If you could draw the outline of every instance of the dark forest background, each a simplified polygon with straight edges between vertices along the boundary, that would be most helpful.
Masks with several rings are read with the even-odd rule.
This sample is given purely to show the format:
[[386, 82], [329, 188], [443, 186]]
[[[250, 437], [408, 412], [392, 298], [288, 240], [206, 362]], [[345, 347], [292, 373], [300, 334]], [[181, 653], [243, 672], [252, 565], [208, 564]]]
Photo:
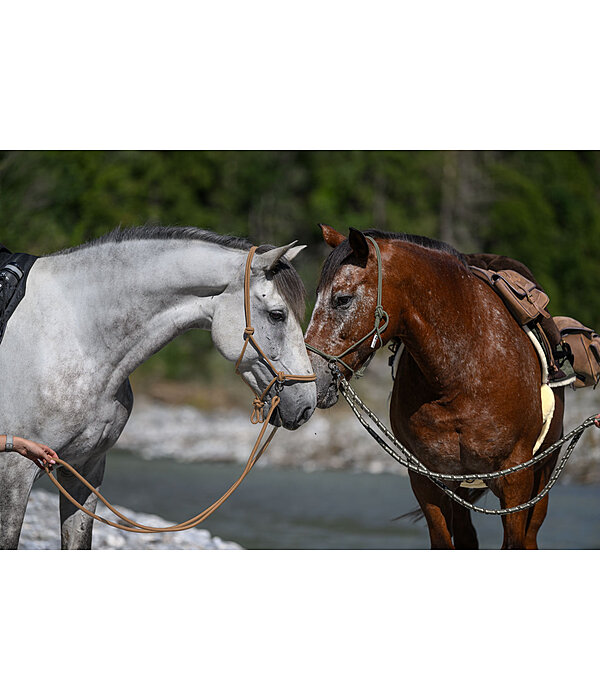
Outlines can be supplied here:
[[[297, 266], [309, 291], [309, 312], [320, 267], [327, 252], [317, 224], [322, 221], [346, 233], [348, 226], [399, 231], [442, 239], [464, 252], [491, 252], [514, 257], [528, 265], [549, 294], [552, 314], [571, 315], [596, 328], [600, 327], [600, 152], [548, 151], [171, 151], [17, 151], [0, 153], [0, 242], [13, 250], [41, 255], [100, 236], [118, 226], [132, 226], [150, 222], [206, 228], [221, 234], [245, 236], [257, 243], [283, 244], [296, 239], [310, 246], [298, 259]], [[214, 371], [209, 334], [192, 331], [165, 348], [144, 366], [142, 376], [154, 379], [179, 380]]]

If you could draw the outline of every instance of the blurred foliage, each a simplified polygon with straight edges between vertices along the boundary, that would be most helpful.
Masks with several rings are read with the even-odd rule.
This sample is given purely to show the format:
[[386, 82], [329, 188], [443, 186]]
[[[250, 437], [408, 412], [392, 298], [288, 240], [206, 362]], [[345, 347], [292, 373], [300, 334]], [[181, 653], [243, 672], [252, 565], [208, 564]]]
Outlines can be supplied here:
[[[44, 254], [100, 236], [119, 225], [128, 226], [151, 222], [207, 228], [222, 234], [246, 236], [256, 242], [286, 243], [295, 239], [311, 245], [298, 259], [298, 268], [308, 288], [310, 310], [321, 263], [327, 252], [316, 223], [325, 222], [344, 232], [348, 226], [371, 227], [441, 238], [465, 252], [492, 252], [511, 256], [526, 263], [550, 294], [552, 313], [574, 316], [598, 329], [600, 325], [600, 158], [598, 152], [341, 151], [223, 151], [219, 152], [99, 151], [38, 152], [0, 152], [0, 241], [13, 250]], [[142, 374], [150, 378], [178, 379], [224, 371], [225, 365], [209, 351], [211, 341], [207, 333], [190, 332], [166, 347], [143, 367]]]

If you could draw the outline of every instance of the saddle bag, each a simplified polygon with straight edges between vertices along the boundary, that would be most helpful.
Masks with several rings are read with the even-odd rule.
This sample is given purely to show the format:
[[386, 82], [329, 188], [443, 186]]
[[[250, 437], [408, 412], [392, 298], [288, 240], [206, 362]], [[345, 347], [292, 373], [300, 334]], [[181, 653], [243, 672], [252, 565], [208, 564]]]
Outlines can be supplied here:
[[503, 270], [499, 271], [485, 270], [472, 265], [471, 269], [474, 274], [487, 283], [496, 291], [519, 324], [523, 326], [536, 320], [541, 316], [549, 318], [549, 314], [544, 310], [549, 302], [548, 296], [533, 282], [514, 270]]
[[557, 316], [554, 320], [561, 333], [562, 338], [569, 346], [573, 356], [572, 364], [576, 375], [576, 380], [573, 388], [596, 387], [600, 378], [600, 336], [592, 329], [569, 317]]

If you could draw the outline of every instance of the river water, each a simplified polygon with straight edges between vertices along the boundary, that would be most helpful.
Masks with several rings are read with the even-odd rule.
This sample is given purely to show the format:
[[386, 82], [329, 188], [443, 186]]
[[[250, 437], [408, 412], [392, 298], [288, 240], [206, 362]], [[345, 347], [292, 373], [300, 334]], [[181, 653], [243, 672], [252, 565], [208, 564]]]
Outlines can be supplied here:
[[[421, 549], [430, 547], [424, 519], [414, 523], [407, 519], [393, 519], [415, 509], [417, 505], [406, 476], [387, 473], [373, 474], [348, 471], [318, 471], [307, 473], [301, 470], [264, 467], [252, 471], [228, 501], [203, 524], [212, 534], [250, 549]], [[114, 450], [108, 456], [107, 468], [102, 490], [109, 500], [141, 512], [155, 513], [171, 521], [180, 522], [196, 514], [217, 499], [242, 472], [241, 464], [179, 463], [169, 459], [144, 459], [132, 453]], [[600, 549], [600, 484], [558, 483], [551, 491], [549, 513], [538, 537], [539, 547], [545, 549]], [[500, 517], [473, 514], [481, 548], [498, 549], [503, 541]], [[498, 508], [498, 501], [488, 492], [478, 504]], [[44, 488], [53, 488], [49, 480], [43, 479], [38, 483]]]

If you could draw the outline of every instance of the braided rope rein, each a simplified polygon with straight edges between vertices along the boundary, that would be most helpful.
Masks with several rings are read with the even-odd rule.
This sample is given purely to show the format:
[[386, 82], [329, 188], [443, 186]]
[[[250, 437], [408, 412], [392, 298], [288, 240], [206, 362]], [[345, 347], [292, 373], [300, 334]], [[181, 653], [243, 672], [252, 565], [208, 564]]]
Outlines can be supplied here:
[[[426, 476], [450, 498], [468, 509], [487, 515], [504, 515], [518, 512], [528, 509], [543, 499], [557, 481], [581, 436], [585, 430], [595, 424], [596, 416], [591, 416], [555, 443], [524, 463], [505, 469], [494, 472], [460, 475], [449, 475], [430, 470], [405, 448], [372, 411], [368, 408], [341, 374], [333, 362], [329, 367], [340, 383], [340, 391], [359, 421], [385, 452], [403, 466], [416, 473]], [[459, 496], [442, 481], [462, 481], [474, 479], [484, 479], [501, 478], [518, 471], [528, 468], [541, 461], [569, 441], [570, 442], [560, 462], [555, 466], [545, 487], [534, 497], [525, 503], [510, 508], [490, 509], [477, 506]], [[369, 417], [388, 441], [392, 443], [398, 452], [393, 449], [378, 435], [361, 414], [361, 411]]]

